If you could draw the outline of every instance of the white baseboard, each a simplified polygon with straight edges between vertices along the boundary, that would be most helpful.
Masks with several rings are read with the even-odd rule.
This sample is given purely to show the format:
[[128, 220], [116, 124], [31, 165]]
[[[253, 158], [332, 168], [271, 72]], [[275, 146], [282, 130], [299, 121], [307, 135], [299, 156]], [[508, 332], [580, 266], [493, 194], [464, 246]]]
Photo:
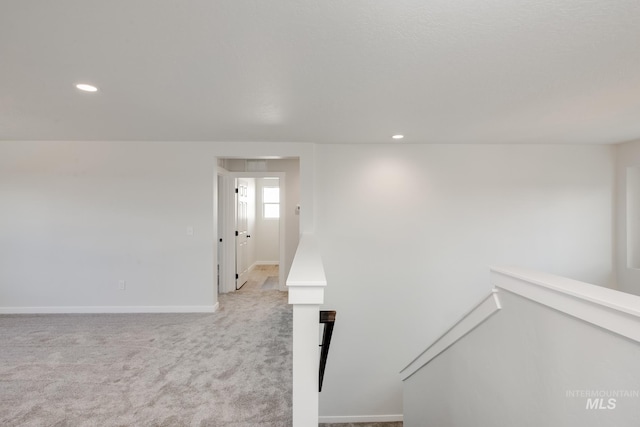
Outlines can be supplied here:
[[219, 305], [216, 301], [216, 305], [202, 306], [61, 306], [39, 307], [0, 307], [0, 314], [78, 314], [83, 313], [87, 314], [94, 313], [212, 313], [218, 310]]
[[319, 416], [319, 423], [364, 423], [387, 422], [399, 422], [403, 421], [403, 414], [397, 414], [393, 415], [375, 415], [353, 416]]

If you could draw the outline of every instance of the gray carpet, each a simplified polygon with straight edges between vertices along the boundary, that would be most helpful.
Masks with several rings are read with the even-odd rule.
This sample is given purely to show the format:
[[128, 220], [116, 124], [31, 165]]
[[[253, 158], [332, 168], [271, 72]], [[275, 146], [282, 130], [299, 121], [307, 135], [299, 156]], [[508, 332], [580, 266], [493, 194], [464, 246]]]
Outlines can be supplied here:
[[292, 317], [285, 293], [277, 291], [249, 291], [220, 296], [221, 309], [213, 314], [35, 315], [0, 315], [0, 426], [291, 426], [291, 371]]

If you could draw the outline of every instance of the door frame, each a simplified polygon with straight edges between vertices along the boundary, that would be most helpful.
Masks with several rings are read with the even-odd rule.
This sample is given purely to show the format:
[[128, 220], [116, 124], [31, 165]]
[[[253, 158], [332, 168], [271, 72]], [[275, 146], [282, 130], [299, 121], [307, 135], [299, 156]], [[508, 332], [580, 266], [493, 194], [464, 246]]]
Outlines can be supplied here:
[[227, 262], [228, 255], [226, 251], [228, 244], [228, 236], [224, 233], [230, 220], [226, 207], [227, 207], [228, 191], [229, 171], [218, 165], [215, 184], [214, 211], [215, 218], [214, 221], [214, 230], [218, 230], [215, 234], [214, 244], [217, 248], [217, 255], [215, 261], [219, 269], [218, 273], [219, 281], [217, 281], [217, 294], [223, 293], [227, 292], [225, 285], [227, 270], [228, 269]]
[[221, 280], [220, 293], [235, 292], [236, 284], [235, 276], [236, 272], [235, 223], [235, 182], [236, 178], [262, 178], [275, 177], [279, 178], [279, 184], [281, 197], [280, 201], [279, 236], [279, 280], [278, 289], [286, 292], [285, 263], [286, 221], [286, 185], [285, 180], [286, 176], [286, 172], [236, 172], [226, 171], [222, 174], [225, 178], [224, 193], [220, 198], [224, 205], [222, 209], [223, 215], [223, 227], [222, 234], [218, 229], [218, 236], [222, 235], [223, 243], [222, 248], [223, 254], [221, 264], [225, 265], [221, 269]]

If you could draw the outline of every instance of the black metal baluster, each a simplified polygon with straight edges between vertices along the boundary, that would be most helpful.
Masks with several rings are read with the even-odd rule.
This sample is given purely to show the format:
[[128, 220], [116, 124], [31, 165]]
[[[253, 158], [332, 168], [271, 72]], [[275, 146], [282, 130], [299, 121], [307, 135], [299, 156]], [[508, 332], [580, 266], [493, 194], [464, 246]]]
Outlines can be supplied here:
[[322, 391], [323, 380], [329, 348], [336, 316], [336, 311], [320, 311], [320, 323], [324, 325], [323, 335], [322, 339], [320, 359], [319, 376], [319, 391]]

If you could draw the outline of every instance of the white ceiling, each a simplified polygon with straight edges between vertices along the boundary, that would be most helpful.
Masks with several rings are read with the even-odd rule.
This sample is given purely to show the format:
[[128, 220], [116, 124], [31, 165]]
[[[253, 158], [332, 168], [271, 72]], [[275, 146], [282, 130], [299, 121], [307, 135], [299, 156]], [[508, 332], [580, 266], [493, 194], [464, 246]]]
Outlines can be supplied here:
[[[213, 0], [199, 1], [157, 0], [1, 0], [0, 5], [0, 140], [164, 140], [187, 141], [293, 141], [330, 143], [391, 142], [390, 135], [404, 133], [406, 142], [429, 143], [613, 143], [640, 138], [640, 0]], [[100, 86], [97, 94], [79, 93], [73, 86], [80, 81]]]

